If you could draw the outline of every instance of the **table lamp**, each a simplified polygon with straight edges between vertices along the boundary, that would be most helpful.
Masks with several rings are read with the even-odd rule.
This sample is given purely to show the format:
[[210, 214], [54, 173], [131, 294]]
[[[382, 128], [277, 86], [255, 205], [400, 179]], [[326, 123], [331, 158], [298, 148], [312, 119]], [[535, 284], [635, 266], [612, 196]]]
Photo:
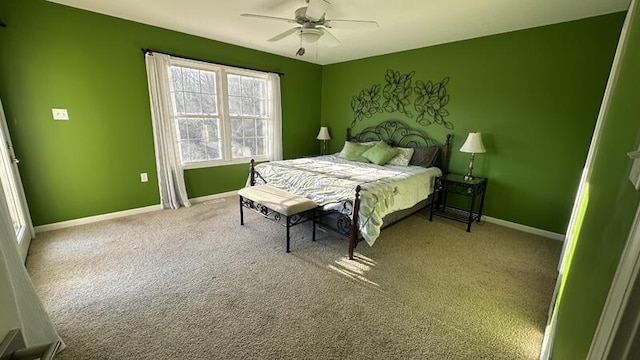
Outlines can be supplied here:
[[329, 132], [327, 127], [321, 127], [316, 139], [321, 140], [321, 155], [326, 155], [326, 141], [331, 139]]
[[481, 138], [481, 133], [477, 132], [471, 132], [468, 136], [465, 142], [459, 151], [466, 153], [471, 153], [470, 161], [467, 174], [464, 178], [465, 181], [469, 181], [473, 180], [472, 172], [473, 168], [474, 157], [475, 153], [485, 153], [486, 151]]

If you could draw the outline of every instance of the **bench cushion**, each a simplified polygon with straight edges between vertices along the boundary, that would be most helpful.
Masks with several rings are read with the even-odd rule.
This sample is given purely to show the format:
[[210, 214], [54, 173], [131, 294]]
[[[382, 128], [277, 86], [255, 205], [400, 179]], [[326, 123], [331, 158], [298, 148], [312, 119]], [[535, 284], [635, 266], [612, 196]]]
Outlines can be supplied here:
[[270, 209], [286, 216], [290, 216], [313, 209], [318, 205], [315, 202], [311, 200], [274, 187], [267, 184], [248, 187], [246, 187], [238, 191], [238, 194], [243, 197], [257, 202]]

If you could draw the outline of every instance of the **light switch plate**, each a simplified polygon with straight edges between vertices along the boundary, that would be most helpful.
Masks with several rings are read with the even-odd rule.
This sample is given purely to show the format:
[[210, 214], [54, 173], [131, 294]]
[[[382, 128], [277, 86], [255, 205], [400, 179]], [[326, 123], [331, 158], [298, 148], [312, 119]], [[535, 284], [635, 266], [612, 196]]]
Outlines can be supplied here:
[[141, 173], [140, 176], [141, 182], [148, 182], [148, 177], [147, 173]]
[[[640, 190], [640, 159], [634, 159], [633, 162], [629, 177], [629, 179], [633, 184], [636, 190]], [[638, 149], [640, 152], [640, 147]]]
[[69, 120], [68, 112], [67, 109], [54, 109], [56, 108], [52, 109], [53, 119], [56, 120]]

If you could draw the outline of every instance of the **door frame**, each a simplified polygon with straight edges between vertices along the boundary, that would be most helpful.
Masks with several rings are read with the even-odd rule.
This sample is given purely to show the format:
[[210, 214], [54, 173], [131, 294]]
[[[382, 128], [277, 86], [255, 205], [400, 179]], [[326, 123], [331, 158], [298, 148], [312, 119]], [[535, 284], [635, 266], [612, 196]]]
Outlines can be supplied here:
[[3, 108], [2, 102], [0, 99], [0, 131], [2, 131], [2, 136], [6, 142], [6, 147], [8, 152], [11, 171], [9, 175], [13, 178], [24, 221], [25, 225], [21, 232], [17, 234], [18, 248], [23, 261], [25, 263], [31, 240], [35, 234], [27, 202], [19, 171], [17, 158], [14, 151], [13, 146], [8, 128], [7, 120]]

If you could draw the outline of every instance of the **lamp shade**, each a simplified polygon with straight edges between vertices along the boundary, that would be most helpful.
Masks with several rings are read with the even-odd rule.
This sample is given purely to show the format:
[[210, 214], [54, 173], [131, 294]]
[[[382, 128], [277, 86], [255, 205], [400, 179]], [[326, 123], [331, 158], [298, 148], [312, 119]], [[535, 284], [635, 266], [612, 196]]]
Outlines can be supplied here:
[[468, 137], [463, 145], [460, 149], [461, 152], [470, 153], [485, 153], [486, 151], [481, 138], [481, 133], [476, 132], [474, 133], [469, 133]]
[[331, 138], [327, 127], [321, 127], [317, 137], [318, 140], [330, 140]]

